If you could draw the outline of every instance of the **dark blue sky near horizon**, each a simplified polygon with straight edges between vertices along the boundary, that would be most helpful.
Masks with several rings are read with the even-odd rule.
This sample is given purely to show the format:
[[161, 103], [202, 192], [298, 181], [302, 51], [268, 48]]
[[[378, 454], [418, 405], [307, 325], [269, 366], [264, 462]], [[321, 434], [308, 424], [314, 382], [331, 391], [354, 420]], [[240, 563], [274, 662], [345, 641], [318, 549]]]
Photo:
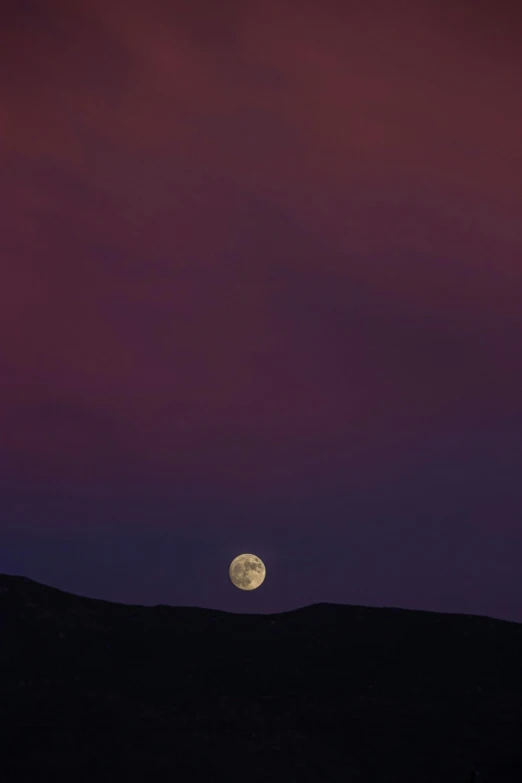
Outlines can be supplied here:
[[[518, 36], [522, 14], [513, 2], [353, 2], [101, 0], [7, 1], [0, 34], [0, 572], [20, 574], [83, 595], [130, 603], [205, 606], [233, 611], [275, 612], [322, 601], [480, 614], [522, 622], [522, 57]], [[242, 593], [230, 585], [227, 565], [241, 551], [257, 553], [267, 564], [267, 581], [254, 593]]]

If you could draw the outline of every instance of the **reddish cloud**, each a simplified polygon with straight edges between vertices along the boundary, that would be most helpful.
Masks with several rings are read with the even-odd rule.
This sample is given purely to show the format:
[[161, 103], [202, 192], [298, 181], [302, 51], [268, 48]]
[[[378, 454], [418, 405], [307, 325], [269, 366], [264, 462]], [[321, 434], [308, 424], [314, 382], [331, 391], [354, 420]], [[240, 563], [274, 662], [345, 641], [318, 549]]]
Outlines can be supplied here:
[[285, 482], [342, 481], [346, 474], [366, 481], [407, 469], [423, 446], [446, 432], [508, 430], [522, 422], [521, 116], [522, 59], [513, 40], [515, 6], [470, 4], [469, 11], [434, 2], [394, 4], [298, 3], [192, 3], [88, 0], [78, 3], [11, 3], [0, 42], [0, 64], [10, 77], [0, 85], [1, 180], [0, 361], [3, 420], [0, 459], [6, 470], [29, 476], [72, 476], [77, 482], [132, 477], [146, 482], [184, 482], [223, 487], [274, 486]]

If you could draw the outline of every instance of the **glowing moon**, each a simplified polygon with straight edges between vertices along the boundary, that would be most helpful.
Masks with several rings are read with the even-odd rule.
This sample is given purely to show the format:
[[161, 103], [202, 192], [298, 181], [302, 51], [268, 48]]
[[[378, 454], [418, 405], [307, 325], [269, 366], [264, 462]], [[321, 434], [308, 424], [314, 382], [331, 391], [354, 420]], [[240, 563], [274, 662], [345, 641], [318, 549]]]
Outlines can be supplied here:
[[250, 554], [240, 554], [231, 563], [229, 569], [229, 574], [232, 584], [241, 590], [250, 591], [256, 589], [264, 582], [266, 574], [266, 569], [262, 560], [257, 556]]

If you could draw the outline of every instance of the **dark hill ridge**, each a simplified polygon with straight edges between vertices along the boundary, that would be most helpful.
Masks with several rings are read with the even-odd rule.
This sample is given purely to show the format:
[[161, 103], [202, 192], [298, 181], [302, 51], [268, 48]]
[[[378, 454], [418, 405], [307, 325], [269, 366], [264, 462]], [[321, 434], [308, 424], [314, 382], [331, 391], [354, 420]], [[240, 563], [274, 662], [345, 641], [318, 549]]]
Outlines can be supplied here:
[[442, 781], [468, 783], [475, 767], [481, 772], [476, 782], [522, 783], [522, 625], [486, 617], [328, 604], [318, 604], [274, 615], [240, 615], [201, 608], [127, 605], [76, 596], [22, 577], [0, 575], [0, 661], [1, 779], [17, 781], [114, 781], [124, 774], [125, 781], [191, 781], [203, 775], [211, 783], [238, 778], [248, 781], [398, 783]]

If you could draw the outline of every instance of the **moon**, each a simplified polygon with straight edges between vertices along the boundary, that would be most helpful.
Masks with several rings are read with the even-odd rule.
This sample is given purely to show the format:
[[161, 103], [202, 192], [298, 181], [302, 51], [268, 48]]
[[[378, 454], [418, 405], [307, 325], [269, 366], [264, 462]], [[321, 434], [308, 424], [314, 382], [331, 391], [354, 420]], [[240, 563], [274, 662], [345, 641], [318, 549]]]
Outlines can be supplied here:
[[266, 569], [262, 560], [258, 557], [252, 554], [241, 554], [234, 558], [229, 567], [229, 574], [232, 584], [239, 589], [246, 591], [256, 590], [264, 581], [266, 574]]

